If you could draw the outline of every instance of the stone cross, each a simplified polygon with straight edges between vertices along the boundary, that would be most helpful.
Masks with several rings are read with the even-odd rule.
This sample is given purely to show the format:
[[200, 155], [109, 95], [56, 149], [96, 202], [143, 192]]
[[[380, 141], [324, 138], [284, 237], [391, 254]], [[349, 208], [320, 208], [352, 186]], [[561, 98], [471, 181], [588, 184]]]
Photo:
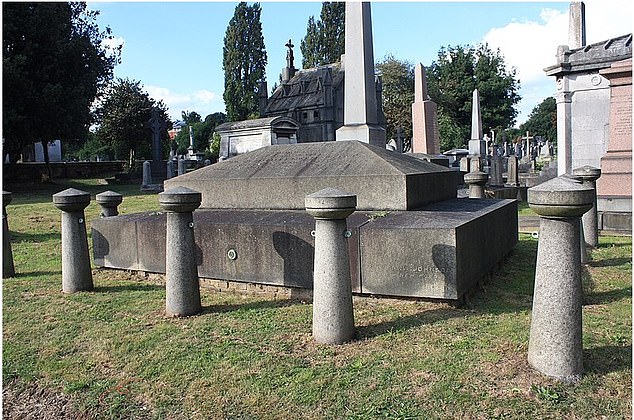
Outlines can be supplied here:
[[293, 49], [294, 45], [292, 43], [291, 39], [289, 39], [287, 44], [284, 45], [288, 48], [286, 59], [287, 61], [287, 67], [290, 68], [294, 68], [294, 56]]
[[351, 236], [351, 232], [347, 228], [346, 218], [355, 211], [357, 203], [357, 196], [334, 188], [327, 188], [304, 197], [307, 212], [315, 218], [315, 246], [314, 269], [313, 306], [313, 337], [318, 343], [333, 344], [341, 344], [351, 340], [355, 332], [352, 297], [350, 268], [347, 238]]
[[167, 126], [165, 122], [161, 117], [159, 108], [154, 107], [151, 111], [151, 117], [148, 121], [147, 126], [151, 129], [152, 133], [152, 160], [156, 162], [161, 160], [161, 146], [160, 137], [161, 131], [165, 129]]
[[528, 189], [528, 204], [540, 217], [539, 239], [537, 255], [528, 355], [529, 364], [541, 373], [561, 381], [574, 382], [579, 380], [583, 372], [582, 321], [582, 307], [583, 295], [581, 277], [580, 232], [580, 217], [592, 207], [593, 197], [593, 190], [571, 177], [563, 175]]
[[373, 50], [371, 14], [370, 3], [366, 2], [345, 2], [345, 53], [344, 66], [345, 70], [344, 89], [344, 125], [336, 131], [336, 141], [356, 140], [380, 147], [385, 149], [386, 141], [386, 133], [384, 128], [378, 125], [378, 119]]

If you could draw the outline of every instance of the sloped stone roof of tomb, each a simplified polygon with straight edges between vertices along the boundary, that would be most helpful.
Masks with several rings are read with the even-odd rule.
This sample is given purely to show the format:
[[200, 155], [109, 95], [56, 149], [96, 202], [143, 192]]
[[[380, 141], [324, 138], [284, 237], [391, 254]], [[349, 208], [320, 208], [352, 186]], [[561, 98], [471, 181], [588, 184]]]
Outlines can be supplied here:
[[215, 130], [218, 132], [222, 132], [242, 129], [266, 127], [277, 126], [292, 128], [298, 128], [299, 124], [294, 119], [283, 116], [274, 116], [272, 117], [268, 117], [246, 120], [224, 123], [217, 126]]
[[274, 92], [269, 99], [267, 106], [265, 110], [265, 114], [284, 112], [291, 110], [300, 109], [315, 108], [324, 105], [323, 100], [323, 96], [324, 86], [330, 83], [335, 87], [339, 86], [342, 82], [344, 77], [344, 71], [340, 63], [334, 63], [309, 69], [300, 70], [290, 79], [288, 83], [280, 85]]

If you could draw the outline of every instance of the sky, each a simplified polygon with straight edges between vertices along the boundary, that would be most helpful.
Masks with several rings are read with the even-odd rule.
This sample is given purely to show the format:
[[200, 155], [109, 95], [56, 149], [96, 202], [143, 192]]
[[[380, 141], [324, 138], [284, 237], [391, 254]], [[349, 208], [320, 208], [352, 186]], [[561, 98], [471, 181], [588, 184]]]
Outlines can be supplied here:
[[[557, 45], [568, 44], [568, 2], [403, 2], [381, 1], [372, 3], [372, 20], [375, 63], [390, 55], [398, 59], [427, 66], [437, 59], [440, 48], [444, 46], [475, 45], [486, 42], [493, 49], [499, 48], [509, 69], [515, 68], [520, 82], [519, 93], [523, 98], [517, 107], [519, 112], [516, 125], [524, 123], [532, 109], [546, 98], [555, 94], [555, 80], [545, 75], [543, 68], [556, 64]], [[174, 121], [181, 119], [181, 111], [195, 111], [203, 117], [212, 113], [226, 111], [223, 100], [224, 76], [222, 68], [222, 51], [225, 32], [237, 2], [116, 2], [89, 2], [89, 8], [101, 11], [98, 20], [100, 28], [110, 27], [115, 38], [114, 43], [123, 44], [122, 63], [115, 68], [115, 77], [140, 81], [151, 97], [165, 102]], [[300, 42], [305, 35], [309, 16], [319, 17], [322, 2], [263, 2], [261, 20], [268, 61], [265, 73], [270, 90], [286, 63], [286, 43], [290, 37], [294, 45], [295, 67], [301, 68]], [[586, 41], [590, 44], [632, 32], [634, 12], [631, 0], [586, 0]]]

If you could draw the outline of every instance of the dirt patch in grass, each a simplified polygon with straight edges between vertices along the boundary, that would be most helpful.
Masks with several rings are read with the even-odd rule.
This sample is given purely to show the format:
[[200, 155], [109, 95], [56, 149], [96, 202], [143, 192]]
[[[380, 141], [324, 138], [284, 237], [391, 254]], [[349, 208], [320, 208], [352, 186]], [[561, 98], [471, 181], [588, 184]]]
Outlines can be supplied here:
[[36, 382], [28, 383], [24, 383], [17, 381], [3, 384], [3, 397], [2, 418], [6, 420], [58, 420], [75, 419], [79, 420], [90, 419], [90, 416], [73, 408], [73, 404], [70, 398], [66, 395], [60, 392], [56, 392], [50, 389], [39, 386]]

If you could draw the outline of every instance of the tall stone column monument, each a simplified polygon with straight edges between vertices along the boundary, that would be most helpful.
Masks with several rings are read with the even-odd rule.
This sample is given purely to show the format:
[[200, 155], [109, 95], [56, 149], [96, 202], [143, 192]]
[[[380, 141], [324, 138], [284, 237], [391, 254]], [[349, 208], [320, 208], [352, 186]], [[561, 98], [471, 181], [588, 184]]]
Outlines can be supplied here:
[[424, 66], [420, 63], [415, 66], [415, 89], [414, 102], [412, 105], [412, 124], [413, 128], [412, 145], [412, 153], [440, 154], [440, 147], [439, 132], [437, 116], [437, 106], [435, 102], [431, 101], [429, 97]]
[[346, 2], [345, 33], [345, 54], [344, 65], [345, 71], [344, 92], [344, 125], [336, 131], [336, 141], [356, 140], [384, 148], [386, 143], [386, 130], [378, 124], [377, 106], [374, 67], [371, 15], [370, 2]]

